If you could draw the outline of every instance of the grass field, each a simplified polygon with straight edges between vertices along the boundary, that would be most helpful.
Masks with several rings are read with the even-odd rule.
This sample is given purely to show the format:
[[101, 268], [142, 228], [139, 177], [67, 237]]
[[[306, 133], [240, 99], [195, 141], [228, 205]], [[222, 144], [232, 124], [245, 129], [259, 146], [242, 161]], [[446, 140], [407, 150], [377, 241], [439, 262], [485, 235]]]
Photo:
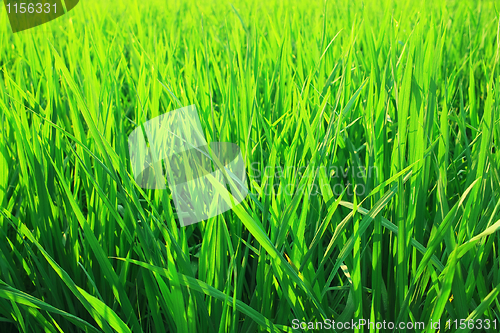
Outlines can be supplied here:
[[[424, 322], [414, 330], [364, 327], [357, 332], [437, 332], [436, 322], [440, 320], [440, 332], [500, 331], [500, 233], [500, 81], [500, 5], [494, 1], [277, 1], [82, 1], [65, 16], [27, 32], [12, 34], [3, 4], [0, 17], [0, 332], [302, 332], [307, 322], [364, 320], [374, 322]], [[248, 197], [232, 210], [195, 225], [180, 227], [170, 190], [144, 190], [133, 181], [127, 140], [131, 132], [147, 120], [183, 106], [196, 105], [208, 142], [231, 142], [240, 145], [247, 169]]]

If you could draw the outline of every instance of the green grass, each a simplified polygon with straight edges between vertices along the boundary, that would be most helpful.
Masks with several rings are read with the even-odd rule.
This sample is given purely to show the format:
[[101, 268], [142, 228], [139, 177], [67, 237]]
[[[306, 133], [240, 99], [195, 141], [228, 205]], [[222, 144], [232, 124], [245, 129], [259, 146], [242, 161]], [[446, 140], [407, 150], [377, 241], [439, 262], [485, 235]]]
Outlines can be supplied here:
[[[373, 321], [419, 321], [427, 323], [441, 319], [441, 333], [447, 320], [492, 319], [500, 330], [500, 261], [500, 157], [498, 149], [500, 138], [500, 7], [493, 1], [344, 1], [340, 2], [306, 1], [93, 1], [85, 0], [66, 15], [41, 27], [12, 35], [5, 10], [0, 13], [0, 322], [2, 332], [293, 332], [292, 319], [307, 321], [366, 319]], [[241, 147], [248, 171], [247, 184], [250, 193], [242, 204], [218, 217], [181, 229], [169, 190], [144, 190], [137, 186], [131, 173], [127, 139], [132, 130], [149, 119], [179, 107], [196, 104], [208, 142], [234, 142]], [[437, 332], [428, 325], [421, 332]], [[459, 332], [479, 332], [467, 328]]]

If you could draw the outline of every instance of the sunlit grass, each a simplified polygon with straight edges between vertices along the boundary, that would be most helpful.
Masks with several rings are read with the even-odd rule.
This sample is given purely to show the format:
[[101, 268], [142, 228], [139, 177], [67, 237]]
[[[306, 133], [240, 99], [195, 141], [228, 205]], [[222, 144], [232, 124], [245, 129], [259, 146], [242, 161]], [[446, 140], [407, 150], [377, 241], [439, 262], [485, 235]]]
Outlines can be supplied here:
[[[372, 321], [441, 321], [441, 332], [447, 320], [490, 319], [500, 328], [500, 264], [498, 258], [500, 215], [500, 86], [499, 82], [500, 14], [494, 1], [471, 2], [447, 1], [348, 1], [341, 3], [317, 1], [149, 1], [91, 2], [86, 0], [65, 16], [38, 28], [12, 35], [4, 9], [0, 15], [0, 331], [46, 332], [293, 332], [292, 320], [309, 321], [365, 319]], [[169, 190], [143, 190], [133, 180], [128, 149], [128, 135], [143, 122], [180, 107], [196, 104], [207, 140], [239, 144], [246, 163], [249, 194], [242, 204], [219, 216], [181, 229]]]

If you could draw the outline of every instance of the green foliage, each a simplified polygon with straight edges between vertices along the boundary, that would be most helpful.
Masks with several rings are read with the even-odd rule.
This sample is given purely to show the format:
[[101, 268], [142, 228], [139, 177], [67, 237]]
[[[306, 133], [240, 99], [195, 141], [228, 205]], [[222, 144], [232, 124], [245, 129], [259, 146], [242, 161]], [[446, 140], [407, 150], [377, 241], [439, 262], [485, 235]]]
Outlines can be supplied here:
[[[2, 331], [41, 332], [293, 332], [292, 319], [309, 322], [322, 320], [419, 321], [425, 322], [470, 319], [500, 320], [500, 263], [498, 259], [500, 216], [500, 71], [500, 16], [495, 1], [276, 1], [83, 1], [65, 16], [37, 28], [12, 35], [5, 10], [0, 15], [0, 323]], [[217, 217], [180, 229], [169, 190], [143, 190], [135, 184], [128, 154], [128, 135], [144, 121], [179, 107], [195, 103], [208, 141], [234, 142], [241, 147], [248, 173], [247, 184], [250, 194], [241, 205]], [[428, 324], [424, 332], [436, 332]]]

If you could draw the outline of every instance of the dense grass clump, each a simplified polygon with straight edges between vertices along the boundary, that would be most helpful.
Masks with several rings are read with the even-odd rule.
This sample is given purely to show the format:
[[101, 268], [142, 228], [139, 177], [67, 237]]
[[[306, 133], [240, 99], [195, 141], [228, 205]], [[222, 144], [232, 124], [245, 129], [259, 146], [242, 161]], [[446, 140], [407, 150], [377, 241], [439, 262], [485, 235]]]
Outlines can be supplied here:
[[[451, 333], [460, 330], [460, 319], [490, 319], [491, 332], [500, 329], [500, 259], [500, 158], [498, 147], [500, 136], [500, 9], [495, 1], [263, 1], [86, 1], [59, 19], [23, 33], [12, 34], [3, 8], [0, 16], [0, 332], [284, 332], [301, 331], [294, 322], [369, 320], [373, 322], [424, 322], [415, 332], [436, 332], [431, 324], [440, 320], [442, 333], [447, 322]], [[249, 195], [241, 205], [217, 217], [181, 229], [169, 190], [143, 190], [134, 181], [129, 160], [128, 135], [148, 119], [192, 103], [197, 107], [208, 142], [231, 142], [240, 145], [246, 164]], [[485, 329], [467, 325], [462, 331], [478, 332]], [[364, 327], [364, 332], [393, 330]]]

